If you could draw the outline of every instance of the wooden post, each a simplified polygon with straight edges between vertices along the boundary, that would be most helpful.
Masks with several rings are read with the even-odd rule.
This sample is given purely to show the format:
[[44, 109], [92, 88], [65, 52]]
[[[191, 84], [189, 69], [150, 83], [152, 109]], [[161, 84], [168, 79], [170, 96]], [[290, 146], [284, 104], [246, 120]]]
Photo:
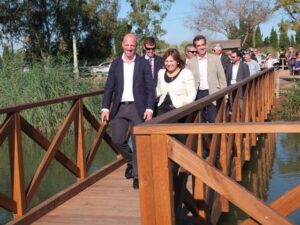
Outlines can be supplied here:
[[87, 177], [87, 173], [85, 156], [85, 152], [84, 135], [84, 123], [83, 110], [83, 106], [82, 99], [80, 99], [77, 101], [78, 107], [78, 117], [74, 120], [76, 125], [75, 126], [76, 129], [75, 133], [77, 137], [76, 136], [77, 161], [77, 165], [79, 169], [80, 173], [79, 179], [81, 180]]
[[276, 98], [279, 98], [280, 86], [280, 84], [279, 71], [277, 71], [275, 72], [276, 86]]
[[140, 199], [141, 219], [141, 225], [175, 225], [174, 207], [173, 198], [173, 188], [172, 175], [169, 163], [168, 154], [168, 150], [167, 135], [137, 135], [136, 137], [139, 180]]
[[25, 199], [24, 178], [24, 169], [22, 152], [21, 145], [21, 135], [20, 118], [20, 114], [16, 113], [12, 115], [14, 123], [13, 128], [13, 132], [10, 137], [9, 140], [11, 165], [11, 172], [13, 180], [12, 181], [12, 195], [13, 199], [16, 203], [16, 210], [13, 214], [14, 218], [24, 215], [26, 207]]

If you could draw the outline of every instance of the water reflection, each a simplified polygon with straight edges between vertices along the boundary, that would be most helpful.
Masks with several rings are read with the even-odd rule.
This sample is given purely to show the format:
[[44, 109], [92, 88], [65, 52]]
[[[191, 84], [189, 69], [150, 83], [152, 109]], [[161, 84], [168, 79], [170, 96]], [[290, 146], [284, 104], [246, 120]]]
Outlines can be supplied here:
[[[76, 182], [76, 177], [72, 174], [56, 160], [53, 160], [50, 165], [38, 189], [38, 191], [30, 203], [30, 207], [33, 207], [67, 187]], [[27, 135], [22, 134], [23, 157], [24, 161], [24, 175], [26, 187], [27, 187], [30, 181], [45, 153], [45, 151], [26, 136]], [[8, 145], [7, 140], [0, 148], [0, 155], [1, 159], [0, 168], [0, 191], [6, 195], [11, 196], [11, 184], [9, 162]], [[91, 173], [116, 159], [114, 154], [104, 142], [102, 142], [101, 146], [96, 155], [90, 170], [89, 173]], [[76, 164], [75, 144], [73, 135], [70, 135], [64, 139], [59, 149], [71, 160]], [[8, 222], [12, 217], [11, 213], [1, 208], [0, 209], [0, 225]], [[95, 136], [95, 131], [90, 131], [85, 133], [85, 143], [86, 149], [89, 149], [92, 141]]]
[[[268, 203], [272, 202], [288, 190], [300, 183], [300, 159], [299, 155], [300, 149], [299, 134], [279, 134], [277, 135], [271, 134], [261, 136], [256, 147], [251, 151], [251, 160], [244, 165], [243, 172], [243, 179], [241, 183], [243, 186], [259, 198]], [[218, 225], [237, 225], [248, 217], [246, 214], [233, 205], [230, 205], [230, 213], [224, 213], [220, 219]], [[298, 211], [289, 216], [288, 219], [294, 223], [300, 225], [300, 209]]]

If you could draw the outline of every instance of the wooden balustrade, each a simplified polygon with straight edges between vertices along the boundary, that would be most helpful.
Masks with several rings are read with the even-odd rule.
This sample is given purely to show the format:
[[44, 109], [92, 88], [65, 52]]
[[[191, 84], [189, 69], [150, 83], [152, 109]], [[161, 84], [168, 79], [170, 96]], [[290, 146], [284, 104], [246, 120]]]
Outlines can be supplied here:
[[[90, 97], [102, 95], [103, 91], [97, 91], [80, 95], [70, 96], [11, 107], [0, 109], [0, 114], [6, 115], [6, 119], [0, 127], [0, 144], [1, 146], [7, 137], [9, 141], [10, 164], [12, 181], [11, 189], [12, 197], [8, 196], [0, 192], [0, 206], [13, 213], [15, 220], [26, 213], [31, 215], [26, 219], [27, 223], [31, 222], [65, 201], [73, 196], [102, 177], [113, 171], [124, 163], [124, 161], [113, 144], [110, 136], [106, 130], [107, 126], [100, 124], [88, 109], [84, 106], [84, 99]], [[71, 173], [75, 175], [78, 179], [77, 183], [68, 188], [49, 200], [42, 204], [39, 209], [30, 211], [29, 206], [33, 197], [37, 194], [38, 189], [49, 168], [50, 163], [55, 159]], [[52, 140], [50, 140], [24, 118], [20, 113], [26, 110], [46, 106], [53, 104], [59, 104], [70, 100], [73, 103], [65, 118]], [[23, 149], [21, 138], [22, 132], [46, 151], [43, 157], [30, 181], [28, 186], [25, 186], [24, 175]], [[88, 173], [96, 153], [103, 139], [117, 155], [117, 159], [101, 170], [88, 177]], [[68, 132], [75, 133], [75, 144], [76, 160], [74, 162], [59, 150], [60, 145]], [[84, 119], [96, 130], [96, 135], [89, 150], [85, 148], [84, 134], [85, 130]], [[74, 124], [74, 129], [70, 129], [71, 124]], [[20, 223], [24, 223], [23, 219]]]
[[[172, 111], [151, 120], [134, 128], [137, 142], [138, 167], [140, 180], [141, 225], [164, 225], [180, 223], [182, 219], [179, 214], [183, 212], [177, 209], [184, 207], [193, 215], [187, 218], [197, 224], [216, 224], [221, 213], [229, 211], [229, 201], [236, 205], [255, 220], [262, 224], [291, 224], [288, 220], [246, 191], [230, 178], [240, 181], [242, 177], [242, 167], [245, 161], [251, 159], [251, 147], [256, 145], [257, 135], [264, 133], [277, 133], [300, 132], [300, 123], [265, 123], [274, 104], [275, 89], [275, 78], [273, 70], [265, 70], [236, 84], [230, 86], [214, 94]], [[201, 123], [199, 119], [199, 111], [208, 104], [215, 101], [217, 105], [217, 116], [214, 124]], [[192, 175], [193, 184], [191, 188], [187, 188], [187, 178], [181, 179], [183, 173]], [[177, 124], [178, 120], [187, 116], [193, 117], [193, 123]], [[227, 108], [228, 95], [231, 99], [232, 107], [229, 115]], [[180, 166], [179, 172], [174, 173], [174, 162]], [[186, 135], [186, 141], [182, 141], [177, 135]], [[240, 99], [240, 94], [243, 90], [243, 99]], [[183, 193], [179, 198], [177, 192]], [[209, 153], [206, 157], [204, 153]]]
[[[204, 160], [191, 150], [170, 135], [179, 134], [208, 134], [212, 133], [219, 134], [241, 134], [257, 132], [264, 133], [300, 133], [300, 122], [282, 122], [274, 123], [269, 122], [265, 123], [250, 123], [228, 124], [216, 123], [218, 124], [162, 124], [158, 126], [139, 126], [135, 127], [134, 131], [137, 136], [137, 143], [138, 149], [143, 149], [143, 151], [138, 151], [138, 156], [140, 180], [140, 191], [141, 205], [142, 225], [151, 224], [175, 224], [174, 219], [174, 205], [172, 197], [173, 190], [172, 183], [172, 175], [170, 167], [170, 159], [195, 176], [223, 197], [237, 206], [246, 213], [261, 224], [292, 224], [280, 215], [282, 214], [285, 216], [299, 208], [299, 186], [280, 199], [273, 208], [278, 209], [285, 210], [281, 205], [288, 206], [285, 213], [278, 213], [256, 198], [239, 185], [229, 178], [231, 174], [225, 174], [210, 164], [208, 160]], [[160, 223], [161, 215], [164, 215], [165, 220]], [[202, 218], [198, 218], [200, 223]], [[220, 160], [223, 156], [221, 153]]]

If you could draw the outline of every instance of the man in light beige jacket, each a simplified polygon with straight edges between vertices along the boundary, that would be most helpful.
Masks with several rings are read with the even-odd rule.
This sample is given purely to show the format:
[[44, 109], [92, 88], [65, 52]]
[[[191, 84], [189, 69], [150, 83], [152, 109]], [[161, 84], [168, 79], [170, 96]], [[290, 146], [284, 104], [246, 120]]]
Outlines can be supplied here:
[[[197, 51], [197, 56], [187, 62], [187, 68], [191, 70], [194, 76], [195, 80], [195, 85], [197, 92], [196, 100], [204, 97], [210, 94], [212, 94], [226, 87], [227, 86], [226, 79], [223, 67], [220, 58], [212, 54], [207, 53], [206, 48], [206, 38], [201, 35], [197, 35], [193, 40], [193, 44]], [[213, 103], [202, 109], [202, 121], [211, 123], [215, 121], [216, 113], [216, 107]]]

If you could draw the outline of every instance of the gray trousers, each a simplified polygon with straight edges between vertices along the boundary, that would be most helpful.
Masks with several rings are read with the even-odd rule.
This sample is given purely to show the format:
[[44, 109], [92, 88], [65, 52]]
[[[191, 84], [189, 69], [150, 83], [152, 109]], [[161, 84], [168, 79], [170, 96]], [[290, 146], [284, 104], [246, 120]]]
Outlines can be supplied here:
[[112, 140], [115, 145], [120, 149], [122, 155], [128, 164], [131, 164], [133, 168], [133, 178], [137, 178], [138, 174], [137, 169], [137, 160], [136, 156], [135, 137], [132, 133], [132, 130], [130, 130], [132, 145], [132, 150], [128, 143], [127, 137], [128, 131], [130, 127], [138, 124], [143, 122], [138, 115], [136, 107], [134, 103], [130, 103], [132, 104], [121, 104], [119, 109], [114, 119], [113, 119], [111, 123], [112, 129]]

